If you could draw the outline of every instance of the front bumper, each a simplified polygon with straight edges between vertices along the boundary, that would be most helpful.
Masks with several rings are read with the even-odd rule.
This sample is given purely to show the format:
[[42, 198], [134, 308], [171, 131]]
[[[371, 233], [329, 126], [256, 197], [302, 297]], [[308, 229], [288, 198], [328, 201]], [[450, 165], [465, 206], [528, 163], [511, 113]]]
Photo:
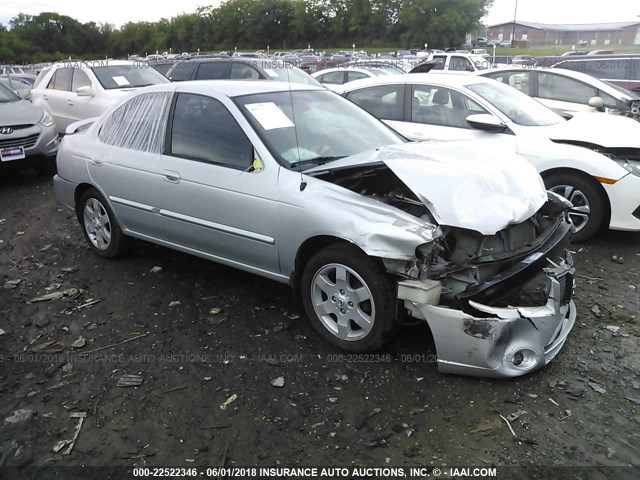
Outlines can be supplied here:
[[428, 322], [435, 342], [439, 371], [446, 373], [488, 377], [512, 377], [524, 375], [543, 367], [554, 358], [563, 346], [576, 320], [576, 308], [571, 298], [574, 268], [571, 257], [569, 253], [560, 264], [543, 269], [547, 279], [546, 291], [547, 299], [546, 305], [535, 307], [516, 307], [501, 308], [488, 306], [469, 300], [469, 305], [478, 312], [479, 316], [473, 316], [462, 311], [434, 305], [412, 303], [412, 310], [417, 310]]
[[609, 228], [615, 230], [636, 231], [640, 231], [640, 218], [633, 214], [640, 206], [640, 177], [636, 176], [632, 174], [628, 174], [614, 184], [610, 185], [602, 184], [609, 198], [611, 209], [611, 215]]
[[[58, 135], [54, 126], [46, 127], [39, 125], [32, 125], [27, 128], [23, 128], [16, 130], [10, 135], [3, 135], [0, 141], [0, 147], [23, 147], [26, 159], [39, 156], [48, 157], [54, 157], [57, 153], [59, 142]], [[23, 158], [2, 163], [20, 162], [24, 162]]]

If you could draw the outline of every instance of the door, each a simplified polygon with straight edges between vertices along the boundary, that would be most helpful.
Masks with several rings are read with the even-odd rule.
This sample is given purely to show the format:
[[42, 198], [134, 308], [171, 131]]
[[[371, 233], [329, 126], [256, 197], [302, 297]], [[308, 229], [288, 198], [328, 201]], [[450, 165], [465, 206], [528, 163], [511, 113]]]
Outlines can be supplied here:
[[71, 87], [73, 72], [73, 68], [69, 67], [58, 68], [53, 75], [42, 97], [44, 107], [51, 115], [55, 123], [58, 132], [64, 132], [67, 126], [74, 121], [69, 103], [72, 102]]
[[[160, 209], [159, 214], [167, 221], [163, 224], [167, 229], [162, 239], [237, 266], [250, 266], [249, 270], [279, 272], [276, 238], [277, 224], [275, 195], [279, 168], [274, 162], [255, 169], [254, 147], [236, 118], [220, 100], [207, 96], [179, 92], [175, 100], [173, 117], [168, 128], [169, 133], [165, 152], [161, 157], [155, 172], [162, 179], [157, 191], [157, 203]], [[232, 107], [245, 128], [250, 128], [239, 112]]]
[[[98, 90], [97, 82], [91, 80], [85, 71], [80, 68], [73, 68], [71, 91], [67, 102], [70, 108], [70, 116], [76, 121], [82, 119], [96, 117], [103, 113], [104, 109], [104, 105], [97, 101], [95, 95]], [[87, 87], [91, 88], [93, 95], [84, 96], [78, 95], [78, 89], [82, 87]]]
[[159, 215], [161, 190], [165, 181], [161, 153], [163, 148], [171, 96], [170, 92], [156, 92], [137, 95], [122, 105], [109, 116], [100, 127], [98, 135], [99, 147], [87, 151], [87, 165], [93, 184], [97, 186], [109, 200], [121, 226], [126, 230], [148, 239], [163, 238], [168, 228], [168, 220]]

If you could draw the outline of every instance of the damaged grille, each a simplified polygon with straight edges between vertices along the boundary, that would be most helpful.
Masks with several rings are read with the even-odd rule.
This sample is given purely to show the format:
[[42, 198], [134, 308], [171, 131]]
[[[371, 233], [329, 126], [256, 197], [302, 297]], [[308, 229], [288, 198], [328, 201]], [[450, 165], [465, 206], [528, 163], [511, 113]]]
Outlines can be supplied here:
[[528, 221], [508, 227], [494, 235], [484, 237], [478, 255], [480, 257], [491, 255], [501, 254], [519, 249], [532, 243], [537, 238], [537, 232], [532, 220]]
[[483, 242], [481, 250], [481, 256], [490, 255], [498, 253], [503, 253], [507, 250], [505, 248], [504, 241], [500, 237], [496, 236], [488, 236]]
[[[549, 194], [549, 200], [531, 217], [522, 223], [511, 225], [493, 235], [483, 236], [478, 232], [457, 228], [450, 229], [443, 237], [439, 245], [432, 251], [425, 270], [428, 278], [441, 280], [443, 285], [441, 300], [444, 304], [456, 306], [462, 301], [472, 300], [495, 306], [517, 305], [526, 306], [542, 306], [546, 304], [546, 276], [542, 270], [546, 265], [545, 258], [560, 257], [570, 239], [571, 228], [565, 216], [566, 205], [555, 196]], [[558, 280], [562, 282], [561, 292], [554, 290], [564, 304], [571, 298], [573, 279], [569, 276]], [[539, 277], [537, 281], [530, 281], [535, 277]]]
[[572, 296], [573, 280], [573, 276], [569, 273], [558, 278], [558, 281], [560, 285], [560, 303], [564, 305], [569, 302]]

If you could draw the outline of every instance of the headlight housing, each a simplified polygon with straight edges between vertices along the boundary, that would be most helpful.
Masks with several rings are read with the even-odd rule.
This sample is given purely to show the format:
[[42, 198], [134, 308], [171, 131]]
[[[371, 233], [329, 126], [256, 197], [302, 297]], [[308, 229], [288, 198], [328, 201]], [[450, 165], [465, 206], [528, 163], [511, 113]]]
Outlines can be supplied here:
[[632, 174], [636, 176], [640, 176], [640, 161], [627, 159], [621, 159], [617, 158], [613, 159], [616, 163]]
[[51, 127], [54, 123], [52, 117], [45, 111], [43, 111], [43, 115], [39, 122], [42, 126], [47, 127]]

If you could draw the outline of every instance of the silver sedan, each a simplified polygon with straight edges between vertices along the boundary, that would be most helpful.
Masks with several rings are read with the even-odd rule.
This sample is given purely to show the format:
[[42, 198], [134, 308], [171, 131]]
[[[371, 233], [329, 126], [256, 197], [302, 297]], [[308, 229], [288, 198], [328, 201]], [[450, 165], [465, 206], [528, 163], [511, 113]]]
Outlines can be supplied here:
[[[91, 250], [108, 259], [123, 254], [134, 237], [186, 252], [291, 285], [300, 292], [307, 316], [321, 335], [335, 346], [355, 353], [380, 348], [395, 332], [398, 318], [407, 314], [427, 322], [434, 336], [440, 371], [483, 376], [518, 376], [543, 367], [558, 353], [575, 321], [576, 311], [571, 299], [573, 267], [565, 248], [572, 234], [565, 200], [547, 192], [533, 166], [513, 154], [497, 159], [479, 153], [470, 145], [410, 143], [356, 105], [322, 88], [271, 82], [219, 81], [159, 85], [138, 91], [97, 119], [78, 122], [68, 128], [58, 156], [58, 175], [54, 178], [57, 198], [76, 212]], [[543, 278], [537, 302], [514, 307], [520, 291]]]

